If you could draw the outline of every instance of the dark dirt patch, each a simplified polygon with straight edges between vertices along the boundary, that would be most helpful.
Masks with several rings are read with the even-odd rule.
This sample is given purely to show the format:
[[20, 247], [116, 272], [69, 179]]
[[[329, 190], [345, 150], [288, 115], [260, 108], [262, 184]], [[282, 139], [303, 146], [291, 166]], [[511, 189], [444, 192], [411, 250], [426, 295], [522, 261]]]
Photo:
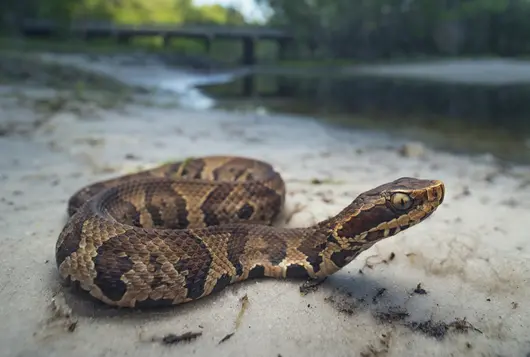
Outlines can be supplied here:
[[329, 296], [325, 298], [325, 301], [331, 304], [335, 309], [341, 313], [343, 313], [349, 315], [353, 315], [359, 306], [359, 303], [356, 301], [349, 301], [345, 299], [339, 298], [337, 298], [333, 296]]
[[382, 357], [387, 355], [390, 349], [391, 335], [390, 333], [381, 334], [381, 335], [376, 343], [369, 344], [360, 354], [361, 357]]
[[0, 59], [0, 82], [7, 83], [21, 83], [32, 86], [44, 86], [59, 89], [70, 89], [81, 84], [85, 87], [100, 90], [107, 90], [114, 93], [119, 92], [127, 92], [131, 90], [131, 87], [116, 80], [103, 75], [88, 71], [84, 71], [75, 67], [61, 64], [50, 63], [42, 60], [35, 56], [27, 56], [23, 54], [15, 53], [3, 55]]
[[441, 321], [435, 321], [431, 319], [424, 321], [404, 321], [408, 318], [409, 314], [406, 310], [397, 308], [399, 309], [389, 309], [388, 311], [375, 313], [374, 316], [380, 323], [398, 323], [403, 326], [408, 328], [414, 332], [418, 332], [441, 341], [451, 332], [458, 333], [466, 333], [470, 331], [474, 331], [482, 334], [482, 332], [464, 319], [457, 318], [449, 323]]
[[[414, 332], [417, 332], [442, 341], [449, 333], [467, 333], [471, 331], [482, 333], [479, 329], [476, 328], [464, 318], [456, 318], [451, 322], [437, 321], [430, 319], [423, 321], [416, 321], [410, 320], [410, 314], [405, 307], [397, 306], [391, 306], [382, 310], [372, 311], [372, 315], [377, 322], [382, 324], [403, 326]], [[355, 299], [348, 293], [344, 296], [329, 296], [325, 298], [326, 302], [331, 304], [337, 311], [351, 316], [361, 309], [365, 309], [370, 310], [373, 305], [378, 303], [378, 298], [382, 296], [387, 289], [382, 288], [377, 290], [371, 300], [367, 298]], [[416, 294], [426, 294], [419, 283], [415, 291]]]

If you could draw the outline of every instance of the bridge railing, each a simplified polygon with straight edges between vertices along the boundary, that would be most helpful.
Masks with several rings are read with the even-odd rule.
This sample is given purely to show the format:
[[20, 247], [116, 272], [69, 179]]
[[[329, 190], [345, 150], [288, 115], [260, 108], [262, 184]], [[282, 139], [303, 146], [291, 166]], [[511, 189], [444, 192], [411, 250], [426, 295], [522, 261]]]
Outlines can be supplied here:
[[293, 36], [283, 29], [259, 26], [244, 25], [240, 26], [216, 25], [212, 24], [196, 25], [186, 24], [182, 25], [168, 24], [118, 24], [108, 21], [78, 21], [65, 25], [60, 25], [52, 21], [46, 20], [36, 20], [28, 19], [23, 22], [21, 31], [24, 33], [51, 33], [60, 30], [64, 30], [75, 33], [107, 34], [109, 35], [113, 34], [126, 33], [130, 35], [183, 35], [213, 37], [221, 36], [236, 37], [249, 37], [283, 39], [289, 39]]

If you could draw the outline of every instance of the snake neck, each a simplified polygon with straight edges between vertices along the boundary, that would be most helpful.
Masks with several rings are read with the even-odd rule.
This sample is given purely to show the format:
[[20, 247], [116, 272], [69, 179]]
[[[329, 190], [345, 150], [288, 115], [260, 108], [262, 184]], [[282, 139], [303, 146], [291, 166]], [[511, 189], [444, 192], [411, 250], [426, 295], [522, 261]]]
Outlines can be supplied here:
[[389, 228], [387, 223], [392, 218], [383, 216], [376, 211], [363, 211], [351, 206], [349, 206], [335, 216], [320, 222], [313, 227], [313, 232], [302, 246], [309, 246], [313, 249], [298, 249], [307, 255], [307, 261], [311, 264], [316, 277], [323, 277], [335, 273], [356, 258], [359, 254], [368, 249], [381, 240], [395, 234], [408, 227], [403, 227], [395, 229]]

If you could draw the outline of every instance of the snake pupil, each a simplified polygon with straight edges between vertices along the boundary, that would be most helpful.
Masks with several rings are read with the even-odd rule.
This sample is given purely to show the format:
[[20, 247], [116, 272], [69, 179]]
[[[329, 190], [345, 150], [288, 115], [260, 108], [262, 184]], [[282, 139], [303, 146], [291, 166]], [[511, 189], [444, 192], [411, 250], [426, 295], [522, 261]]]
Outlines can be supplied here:
[[412, 205], [413, 201], [412, 200], [407, 194], [403, 193], [394, 193], [391, 199], [391, 201], [395, 208], [401, 210], [405, 210], [409, 209]]

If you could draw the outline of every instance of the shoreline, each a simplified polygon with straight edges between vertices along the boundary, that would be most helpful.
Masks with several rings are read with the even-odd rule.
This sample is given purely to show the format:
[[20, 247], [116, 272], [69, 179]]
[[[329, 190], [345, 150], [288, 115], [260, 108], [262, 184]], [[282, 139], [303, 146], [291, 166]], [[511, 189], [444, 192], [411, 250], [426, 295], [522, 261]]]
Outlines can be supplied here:
[[[241, 80], [242, 76], [249, 75], [254, 70], [247, 68], [218, 69], [212, 72], [206, 73], [187, 68], [168, 65], [163, 59], [159, 58], [160, 54], [151, 55], [139, 54], [109, 54], [91, 55], [77, 53], [73, 54], [39, 53], [33, 59], [54, 66], [62, 66], [86, 73], [91, 73], [102, 78], [108, 78], [113, 86], [120, 85], [128, 89], [120, 89], [124, 94], [120, 97], [112, 93], [112, 102], [141, 100], [147, 104], [169, 107], [176, 107], [203, 110], [216, 109], [229, 109], [238, 112], [246, 112], [267, 113], [269, 110], [281, 115], [285, 112], [304, 115], [312, 119], [316, 118], [304, 107], [310, 103], [302, 102], [285, 107], [275, 108], [275, 103], [268, 103], [265, 97], [260, 105], [243, 103], [239, 105], [216, 97], [208, 88]], [[523, 137], [514, 141], [509, 139], [513, 132], [497, 131], [494, 127], [466, 128], [465, 123], [456, 123], [456, 128], [438, 126], [432, 128], [413, 118], [414, 123], [409, 131], [416, 133], [411, 134], [405, 129], [395, 134], [407, 136], [407, 140], [416, 140], [431, 148], [459, 154], [482, 155], [494, 155], [497, 160], [510, 164], [530, 164], [530, 159], [526, 152], [526, 142]], [[317, 114], [322, 122], [349, 130], [362, 130], [390, 132], [393, 127], [390, 121], [380, 121], [373, 117], [366, 118], [357, 114], [347, 115], [341, 112], [329, 115]], [[439, 61], [427, 63], [430, 65], [447, 62]], [[371, 69], [376, 70], [382, 65], [373, 65]], [[466, 136], [469, 130], [475, 133], [470, 136]], [[483, 144], [479, 137], [486, 139]], [[96, 90], [102, 90], [100, 85]], [[381, 113], [380, 115], [392, 115]]]
[[[70, 356], [73, 350], [81, 354], [176, 355], [330, 356], [375, 355], [402, 356], [493, 355], [521, 355], [529, 351], [526, 328], [530, 323], [530, 313], [527, 308], [530, 249], [526, 233], [526, 217], [530, 217], [530, 166], [514, 165], [506, 167], [486, 155], [478, 157], [455, 155], [422, 147], [384, 133], [357, 130], [347, 131], [295, 115], [273, 115], [147, 105], [131, 100], [118, 107], [104, 108], [86, 102], [73, 111], [66, 106], [44, 114], [23, 103], [5, 96], [0, 99], [5, 121], [17, 123], [26, 130], [10, 131], [0, 137], [0, 158], [0, 177], [3, 189], [0, 204], [0, 242], [5, 253], [0, 259], [4, 274], [0, 275], [1, 356]], [[447, 192], [446, 201], [429, 220], [390, 239], [381, 241], [312, 291], [300, 295], [300, 281], [257, 280], [239, 283], [202, 300], [161, 311], [126, 311], [104, 308], [59, 286], [54, 260], [54, 244], [66, 218], [66, 199], [85, 184], [186, 157], [215, 154], [241, 155], [269, 161], [286, 180], [287, 192], [283, 226], [292, 227], [311, 225], [341, 211], [357, 194], [403, 175], [444, 180]], [[160, 342], [161, 336], [201, 332], [195, 339], [168, 346]], [[242, 317], [238, 318], [244, 296], [249, 300]], [[29, 99], [36, 94], [22, 87]]]

